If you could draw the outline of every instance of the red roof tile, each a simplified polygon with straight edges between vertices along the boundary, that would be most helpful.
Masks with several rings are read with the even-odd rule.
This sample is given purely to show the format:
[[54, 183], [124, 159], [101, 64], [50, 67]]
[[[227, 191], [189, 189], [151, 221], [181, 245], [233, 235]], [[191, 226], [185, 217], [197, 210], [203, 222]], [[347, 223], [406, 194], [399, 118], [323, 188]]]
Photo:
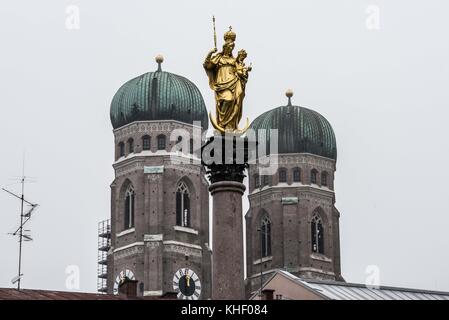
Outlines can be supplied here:
[[105, 294], [88, 293], [80, 292], [66, 292], [62, 291], [40, 290], [21, 289], [20, 291], [16, 289], [8, 288], [0, 288], [0, 300], [126, 300], [127, 298], [122, 296]]

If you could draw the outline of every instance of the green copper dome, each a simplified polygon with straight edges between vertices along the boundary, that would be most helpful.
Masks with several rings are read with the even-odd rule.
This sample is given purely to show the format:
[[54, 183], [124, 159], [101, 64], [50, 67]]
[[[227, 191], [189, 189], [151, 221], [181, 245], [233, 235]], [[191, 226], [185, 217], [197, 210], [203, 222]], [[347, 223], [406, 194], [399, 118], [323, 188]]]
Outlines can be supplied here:
[[334, 132], [330, 124], [322, 115], [312, 110], [303, 107], [290, 105], [290, 95], [288, 105], [279, 107], [266, 112], [259, 116], [252, 122], [251, 127], [253, 130], [263, 129], [267, 130], [266, 134], [259, 143], [267, 143], [267, 150], [269, 150], [270, 138], [269, 129], [278, 129], [278, 154], [291, 153], [309, 153], [329, 158], [336, 160], [337, 156], [336, 140]]
[[208, 129], [208, 121], [207, 112], [203, 98], [198, 88], [189, 80], [181, 76], [167, 72], [161, 71], [160, 65], [163, 59], [159, 57], [159, 69], [154, 72], [148, 72], [128, 81], [122, 85], [114, 96], [111, 104], [110, 113], [111, 121], [114, 129], [130, 123], [134, 121], [151, 120], [175, 120], [190, 124], [196, 121], [200, 121], [204, 130]]

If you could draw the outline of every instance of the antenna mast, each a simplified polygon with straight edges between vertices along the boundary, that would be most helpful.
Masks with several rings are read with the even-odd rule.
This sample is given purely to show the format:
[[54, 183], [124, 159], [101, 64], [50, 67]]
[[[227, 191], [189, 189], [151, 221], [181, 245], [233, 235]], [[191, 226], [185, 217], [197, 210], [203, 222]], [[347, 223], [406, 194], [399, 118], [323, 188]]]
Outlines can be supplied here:
[[[17, 289], [20, 290], [21, 278], [24, 275], [21, 273], [22, 261], [22, 245], [23, 241], [33, 241], [30, 235], [24, 233], [24, 231], [30, 231], [28, 230], [24, 230], [24, 226], [31, 218], [31, 213], [37, 208], [38, 204], [34, 204], [26, 200], [24, 195], [25, 189], [25, 184], [26, 178], [24, 174], [24, 163], [23, 166], [23, 170], [21, 180], [21, 195], [18, 195], [4, 188], [2, 190], [17, 198], [21, 201], [20, 218], [20, 224], [17, 230], [13, 233], [11, 235], [19, 237], [19, 246], [18, 269], [18, 275], [11, 280], [14, 285], [17, 281]], [[24, 214], [25, 207], [25, 203], [30, 206], [29, 210]]]

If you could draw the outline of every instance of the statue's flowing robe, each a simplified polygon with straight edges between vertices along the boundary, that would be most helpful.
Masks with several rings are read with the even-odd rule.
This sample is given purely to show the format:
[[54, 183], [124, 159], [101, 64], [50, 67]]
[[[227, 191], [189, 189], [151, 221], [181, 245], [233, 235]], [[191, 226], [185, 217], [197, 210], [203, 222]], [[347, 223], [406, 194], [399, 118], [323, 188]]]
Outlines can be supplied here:
[[217, 124], [225, 129], [237, 130], [242, 114], [242, 105], [244, 93], [244, 88], [240, 77], [238, 76], [236, 60], [234, 57], [224, 56], [221, 52], [212, 57], [207, 57], [204, 63], [204, 67], [209, 79], [209, 86], [215, 93], [216, 106]]

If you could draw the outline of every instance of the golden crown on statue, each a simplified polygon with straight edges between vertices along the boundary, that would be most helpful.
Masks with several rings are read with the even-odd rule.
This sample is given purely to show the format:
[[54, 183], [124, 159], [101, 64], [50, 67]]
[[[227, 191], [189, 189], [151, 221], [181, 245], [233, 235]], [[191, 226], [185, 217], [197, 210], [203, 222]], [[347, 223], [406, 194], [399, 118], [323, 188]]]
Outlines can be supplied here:
[[235, 41], [236, 37], [236, 34], [232, 31], [232, 27], [230, 26], [228, 31], [224, 34], [224, 39], [226, 43]]

